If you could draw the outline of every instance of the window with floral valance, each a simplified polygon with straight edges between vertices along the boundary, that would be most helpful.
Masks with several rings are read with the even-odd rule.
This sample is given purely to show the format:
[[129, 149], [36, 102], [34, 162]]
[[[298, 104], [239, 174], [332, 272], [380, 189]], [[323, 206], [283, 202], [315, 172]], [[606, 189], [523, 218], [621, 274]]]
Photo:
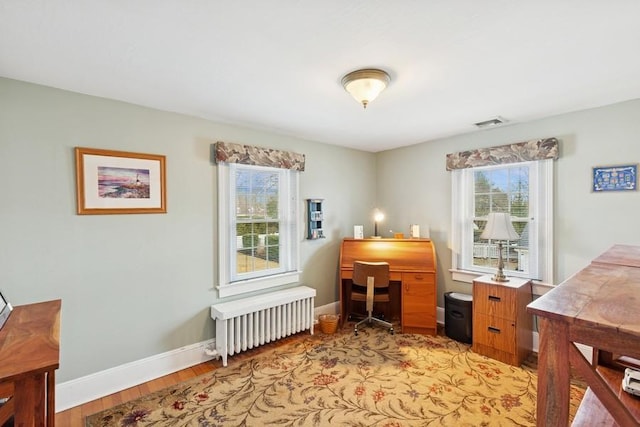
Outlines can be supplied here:
[[490, 212], [509, 212], [514, 227], [519, 234], [519, 239], [505, 243], [503, 250], [506, 275], [530, 278], [549, 284], [553, 283], [553, 160], [558, 158], [559, 141], [555, 138], [548, 138], [453, 153], [446, 155], [446, 169], [452, 171], [452, 270], [454, 279], [467, 281], [480, 274], [494, 273], [497, 261], [497, 242], [479, 239]]
[[305, 169], [305, 156], [298, 153], [235, 143], [217, 142], [214, 147], [214, 159], [218, 166], [218, 220], [219, 248], [218, 261], [219, 281], [218, 288], [220, 298], [297, 282], [299, 278], [298, 211], [298, 189], [299, 173]]

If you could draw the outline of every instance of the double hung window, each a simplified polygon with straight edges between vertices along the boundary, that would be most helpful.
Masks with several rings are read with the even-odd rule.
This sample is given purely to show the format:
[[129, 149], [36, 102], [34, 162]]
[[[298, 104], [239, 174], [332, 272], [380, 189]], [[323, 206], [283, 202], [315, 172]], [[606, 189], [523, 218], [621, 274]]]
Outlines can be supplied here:
[[298, 172], [292, 170], [235, 163], [220, 163], [219, 168], [219, 261], [220, 282], [219, 289], [221, 297], [259, 290], [298, 281], [298, 240], [297, 236]]
[[503, 242], [502, 256], [504, 263], [504, 271], [507, 276], [519, 276], [549, 283], [553, 283], [552, 254], [553, 245], [552, 238], [553, 162], [549, 159], [545, 160], [475, 167], [453, 170], [452, 175], [452, 205], [453, 275], [456, 280], [469, 280], [479, 274], [494, 273], [498, 262], [498, 241], [480, 239], [490, 212], [507, 212], [519, 238]]

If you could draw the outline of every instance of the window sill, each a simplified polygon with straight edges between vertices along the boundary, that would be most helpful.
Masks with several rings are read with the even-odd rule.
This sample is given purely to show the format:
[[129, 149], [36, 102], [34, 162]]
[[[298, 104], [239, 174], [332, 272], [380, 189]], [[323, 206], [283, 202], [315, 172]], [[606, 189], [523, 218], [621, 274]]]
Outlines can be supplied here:
[[301, 272], [296, 271], [267, 277], [247, 280], [220, 285], [217, 287], [219, 295], [219, 298], [223, 298], [258, 291], [265, 290], [271, 288], [299, 282]]
[[[480, 273], [471, 271], [454, 269], [449, 269], [450, 272], [454, 281], [466, 282], [467, 283], [472, 283], [474, 279], [481, 276], [486, 275], [486, 273]], [[555, 287], [554, 285], [549, 284], [534, 280], [533, 283], [533, 295], [542, 295]]]
[[449, 269], [450, 272], [454, 281], [458, 281], [468, 283], [472, 283], [474, 279], [481, 276], [486, 273], [479, 273], [470, 271], [454, 269]]

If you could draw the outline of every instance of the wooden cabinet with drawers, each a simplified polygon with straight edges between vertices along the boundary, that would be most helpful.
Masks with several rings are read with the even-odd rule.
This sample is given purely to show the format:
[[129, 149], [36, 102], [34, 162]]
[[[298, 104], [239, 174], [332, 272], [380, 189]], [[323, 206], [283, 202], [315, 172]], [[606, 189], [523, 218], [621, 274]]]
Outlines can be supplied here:
[[436, 312], [436, 290], [435, 275], [424, 273], [402, 273], [401, 317], [402, 333], [418, 333], [435, 335], [437, 331]]
[[532, 350], [532, 333], [533, 319], [531, 315], [526, 312], [526, 305], [532, 301], [532, 285], [530, 280], [511, 277], [508, 282], [494, 282], [490, 275], [477, 278], [473, 282], [473, 339], [472, 350], [478, 353], [518, 367]]

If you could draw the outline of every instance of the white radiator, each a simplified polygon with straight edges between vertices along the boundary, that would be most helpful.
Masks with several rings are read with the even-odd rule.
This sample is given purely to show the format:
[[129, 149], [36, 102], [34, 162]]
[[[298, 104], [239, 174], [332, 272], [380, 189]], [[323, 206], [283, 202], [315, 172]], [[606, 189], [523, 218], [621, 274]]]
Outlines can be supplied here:
[[211, 317], [215, 320], [216, 328], [215, 346], [217, 355], [222, 356], [223, 366], [227, 366], [227, 356], [262, 345], [307, 329], [313, 334], [315, 289], [305, 286], [300, 286], [293, 288], [287, 289], [252, 297], [244, 298], [211, 306]]

